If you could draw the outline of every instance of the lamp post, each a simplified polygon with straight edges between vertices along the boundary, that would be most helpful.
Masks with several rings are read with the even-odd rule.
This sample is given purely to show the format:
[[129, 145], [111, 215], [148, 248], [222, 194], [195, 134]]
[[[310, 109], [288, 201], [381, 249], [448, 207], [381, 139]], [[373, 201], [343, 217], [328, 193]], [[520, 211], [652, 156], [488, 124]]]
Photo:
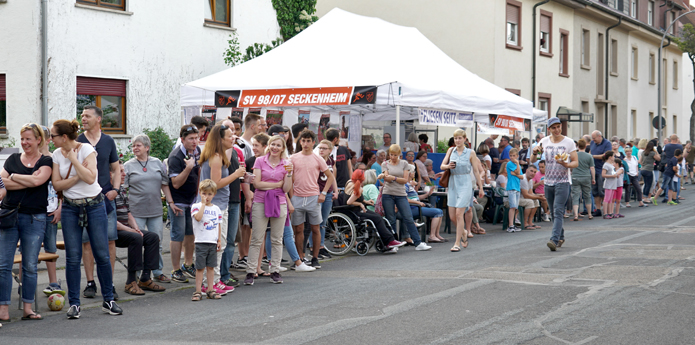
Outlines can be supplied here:
[[657, 145], [661, 143], [661, 131], [664, 125], [663, 121], [666, 120], [661, 116], [662, 108], [661, 110], [662, 96], [662, 55], [664, 39], [669, 32], [672, 26], [682, 17], [688, 14], [695, 12], [695, 10], [691, 10], [680, 15], [672, 21], [668, 27], [664, 32], [659, 46], [658, 58], [657, 62], [658, 66], [658, 79], [657, 83], [658, 87], [657, 115], [658, 121], [657, 131], [658, 139]]

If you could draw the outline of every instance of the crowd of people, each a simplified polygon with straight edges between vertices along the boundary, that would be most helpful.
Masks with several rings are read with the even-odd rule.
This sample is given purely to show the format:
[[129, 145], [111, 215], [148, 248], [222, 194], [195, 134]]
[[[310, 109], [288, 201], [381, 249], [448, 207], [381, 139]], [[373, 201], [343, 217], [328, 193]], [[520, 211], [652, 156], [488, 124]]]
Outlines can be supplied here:
[[[632, 194], [640, 207], [655, 204], [662, 191], [668, 204], [678, 205], [682, 178], [692, 177], [695, 153], [689, 141], [684, 148], [674, 134], [661, 146], [653, 140], [607, 140], [597, 131], [576, 141], [562, 135], [558, 118], [548, 119], [549, 137], [538, 134], [532, 144], [526, 137], [517, 142], [504, 135], [495, 147], [496, 135], [487, 139], [473, 152], [464, 130], [455, 131], [439, 171], [435, 173], [427, 136], [411, 134], [403, 148], [391, 142], [391, 134], [384, 133], [384, 145], [374, 152], [365, 150], [360, 158], [340, 143], [340, 130], [327, 129], [321, 142], [305, 124], [266, 127], [264, 118], [251, 113], [243, 119], [233, 117], [211, 124], [199, 115], [180, 128], [178, 140], [165, 161], [150, 156], [151, 142], [145, 134], [132, 139], [132, 159], [120, 162], [114, 140], [101, 131], [102, 110], [88, 105], [81, 114], [81, 122], [58, 119], [50, 128], [30, 123], [20, 129], [22, 152], [9, 156], [0, 174], [3, 225], [0, 232], [0, 321], [8, 320], [12, 283], [11, 272], [15, 249], [20, 242], [23, 313], [24, 320], [39, 320], [43, 317], [32, 309], [37, 282], [38, 258], [42, 245], [46, 253], [56, 253], [58, 222], [65, 242], [68, 319], [81, 317], [80, 297], [93, 298], [101, 288], [102, 310], [112, 315], [122, 314], [113, 277], [116, 247], [128, 248], [127, 275], [122, 292], [134, 295], [165, 291], [164, 283], [196, 281], [192, 300], [218, 299], [242, 284], [251, 285], [264, 276], [274, 283], [283, 283], [283, 247], [291, 259], [290, 269], [307, 273], [321, 268], [321, 261], [331, 256], [325, 245], [327, 219], [334, 205], [352, 206], [360, 219], [369, 220], [375, 226], [387, 254], [397, 254], [399, 249], [410, 244], [417, 251], [431, 250], [429, 243], [449, 242], [439, 232], [446, 209], [456, 233], [452, 253], [461, 251], [475, 234], [483, 234], [483, 211], [499, 198], [509, 208], [507, 232], [521, 231], [518, 210], [523, 207], [523, 228], [534, 229], [537, 209], [541, 220], [554, 222], [548, 246], [553, 252], [564, 243], [563, 217], [620, 218], [621, 199], [629, 208]], [[163, 211], [170, 222], [171, 274], [165, 274], [162, 253]], [[57, 278], [55, 261], [46, 263], [50, 283], [42, 292], [66, 294]], [[449, 183], [444, 206], [434, 192], [443, 177]], [[421, 217], [431, 223], [427, 238], [420, 238]], [[88, 283], [81, 293], [81, 261]], [[231, 270], [245, 271], [245, 278], [236, 279]], [[492, 186], [498, 194], [485, 194], [485, 186]], [[207, 140], [201, 145], [200, 136], [207, 131]], [[94, 263], [100, 285], [94, 279]], [[50, 141], [57, 149], [49, 152]]]

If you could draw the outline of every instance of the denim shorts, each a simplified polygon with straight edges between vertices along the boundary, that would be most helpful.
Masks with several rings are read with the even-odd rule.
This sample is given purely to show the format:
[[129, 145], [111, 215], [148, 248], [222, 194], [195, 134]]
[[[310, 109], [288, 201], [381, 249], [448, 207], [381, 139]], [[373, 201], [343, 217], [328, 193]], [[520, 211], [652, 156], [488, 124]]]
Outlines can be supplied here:
[[672, 191], [678, 191], [677, 187], [677, 183], [674, 181], [674, 177], [672, 176], [666, 176], [664, 173], [663, 178], [662, 189], [666, 190], [668, 185], [668, 189]]
[[171, 241], [178, 242], [183, 242], [185, 235], [194, 235], [192, 227], [191, 207], [184, 207], [178, 206], [183, 210], [182, 214], [176, 216], [173, 212], [169, 206], [168, 209], [168, 215], [170, 222], [170, 233]]
[[519, 205], [520, 193], [519, 191], [513, 190], [509, 190], [507, 191], [508, 195], [509, 207], [513, 209], [517, 209]]

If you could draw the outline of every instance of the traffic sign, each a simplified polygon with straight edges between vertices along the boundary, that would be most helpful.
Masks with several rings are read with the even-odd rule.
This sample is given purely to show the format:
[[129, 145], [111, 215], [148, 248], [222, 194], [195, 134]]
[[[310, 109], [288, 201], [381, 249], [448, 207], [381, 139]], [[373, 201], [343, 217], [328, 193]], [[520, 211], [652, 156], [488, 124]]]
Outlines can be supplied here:
[[[653, 118], [652, 124], [654, 128], [659, 129], [663, 129], [666, 125], [665, 119], [661, 116], [656, 116], [658, 117]], [[658, 122], [660, 121], [661, 123]]]

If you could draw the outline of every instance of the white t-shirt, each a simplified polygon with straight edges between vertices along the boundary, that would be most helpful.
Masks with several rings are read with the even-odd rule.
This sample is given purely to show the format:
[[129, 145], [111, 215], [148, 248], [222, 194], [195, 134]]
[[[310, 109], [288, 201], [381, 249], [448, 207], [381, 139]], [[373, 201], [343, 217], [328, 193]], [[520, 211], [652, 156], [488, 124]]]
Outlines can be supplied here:
[[[72, 187], [63, 191], [64, 197], [71, 199], [91, 198], [100, 194], [102, 189], [98, 182], [98, 178], [96, 178], [92, 184], [88, 184], [84, 181], [80, 180]], [[62, 153], [62, 149], [56, 149], [53, 153], [53, 163], [58, 164], [59, 168], [60, 176], [64, 179], [69, 177], [76, 176], [76, 170], [74, 166], [70, 168], [71, 163]], [[81, 163], [91, 154], [96, 152], [92, 145], [82, 144], [80, 150], [77, 154], [77, 160]], [[66, 176], [69, 169], [70, 171], [70, 176]], [[94, 172], [98, 175], [98, 171]]]
[[542, 145], [546, 163], [545, 186], [553, 186], [560, 183], [571, 183], [571, 176], [570, 169], [564, 167], [557, 162], [554, 157], [558, 154], [567, 153], [568, 155], [572, 152], [576, 151], [576, 146], [573, 140], [565, 136], [559, 143], [553, 143], [550, 136], [543, 138], [540, 142]]
[[196, 221], [194, 216], [200, 209], [202, 205], [201, 203], [196, 203], [191, 206], [192, 225], [195, 238], [195, 243], [217, 243], [218, 237], [219, 227], [222, 221], [222, 212], [218, 206], [213, 205], [209, 206], [205, 206], [204, 214], [200, 222]]
[[254, 155], [251, 142], [247, 141], [242, 137], [238, 138], [244, 143], [245, 147], [243, 148], [242, 148], [235, 144], [234, 146], [242, 150], [244, 155], [244, 159], [249, 159], [247, 158], [252, 157], [256, 156]]
[[[520, 190], [527, 190], [528, 194], [533, 194], [533, 183], [528, 181], [526, 174], [523, 174], [523, 178], [520, 179]], [[520, 193], [520, 198], [523, 199], [527, 199], [523, 197], [523, 193]]]
[[56, 190], [55, 190], [51, 181], [49, 181], [48, 190], [48, 198], [47, 213], [51, 213], [55, 211], [58, 207], [59, 205], [58, 196]]
[[[610, 178], [604, 178], [604, 189], [613, 190], [617, 189], [618, 187], [618, 183], [620, 176], [616, 177]], [[616, 171], [614, 165], [611, 163], [604, 163], [603, 168], [606, 172], [606, 175], [615, 175]]]
[[626, 162], [628, 166], [628, 175], [633, 176], [633, 177], [638, 175], [639, 171], [639, 170], [638, 166], [639, 162], [637, 158], [633, 156], [631, 156], [632, 159], [627, 160], [627, 156], [624, 160], [624, 162]]

